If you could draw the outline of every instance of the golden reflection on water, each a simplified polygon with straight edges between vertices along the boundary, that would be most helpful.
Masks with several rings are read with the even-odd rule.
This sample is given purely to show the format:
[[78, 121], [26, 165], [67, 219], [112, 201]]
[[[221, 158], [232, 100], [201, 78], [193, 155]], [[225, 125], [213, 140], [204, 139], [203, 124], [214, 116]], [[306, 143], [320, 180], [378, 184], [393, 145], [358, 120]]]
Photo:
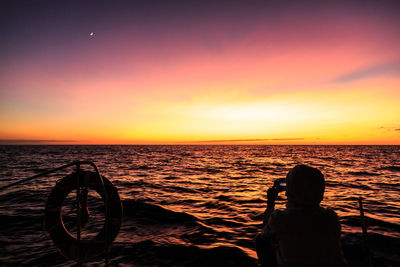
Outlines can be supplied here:
[[[162, 206], [167, 209], [190, 214], [217, 231], [236, 234], [231, 240], [220, 238], [212, 246], [222, 242], [236, 245], [241, 238], [250, 240], [260, 228], [260, 215], [266, 207], [266, 191], [275, 179], [285, 177], [288, 170], [297, 164], [306, 164], [319, 168], [325, 175], [327, 183], [323, 205], [334, 209], [342, 219], [342, 229], [344, 233], [360, 232], [360, 226], [346, 223], [359, 214], [357, 197], [363, 196], [366, 216], [377, 221], [371, 222], [369, 231], [400, 238], [400, 233], [387, 230], [386, 222], [400, 226], [399, 185], [399, 172], [390, 170], [391, 166], [399, 166], [398, 147], [318, 146], [197, 146], [157, 147], [149, 154], [137, 151], [126, 161], [118, 166], [107, 164], [103, 167], [111, 177], [127, 185], [120, 188], [122, 198], [128, 199], [133, 197]], [[284, 209], [285, 197], [283, 193], [276, 207]], [[242, 246], [248, 253], [254, 256], [254, 250], [248, 246]], [[212, 218], [220, 218], [224, 222], [212, 223]]]
[[[145, 225], [138, 223], [132, 217], [126, 217], [117, 242], [129, 242], [150, 239], [161, 243], [195, 245], [199, 247], [236, 246], [255, 258], [253, 237], [261, 228], [261, 215], [266, 206], [266, 191], [272, 184], [275, 179], [285, 177], [288, 170], [298, 164], [307, 164], [318, 168], [324, 173], [326, 180], [326, 190], [322, 205], [333, 208], [340, 216], [343, 234], [360, 232], [358, 201], [359, 196], [363, 197], [369, 232], [399, 238], [400, 215], [400, 202], [398, 198], [400, 191], [400, 146], [394, 146], [88, 146], [63, 148], [68, 150], [60, 151], [53, 147], [43, 148], [42, 154], [37, 156], [38, 151], [32, 151], [21, 156], [19, 162], [36, 158], [35, 166], [39, 165], [44, 169], [71, 161], [77, 157], [90, 159], [97, 163], [104, 176], [111, 179], [118, 189], [124, 203], [133, 199], [152, 205], [156, 205], [170, 211], [193, 215], [196, 222], [168, 223], [162, 222]], [[39, 185], [48, 191], [54, 184], [54, 179], [47, 178]], [[282, 192], [277, 204], [277, 208], [284, 208], [286, 198]], [[37, 189], [37, 185], [25, 185], [25, 189]], [[23, 172], [21, 177], [28, 177], [29, 172]], [[49, 165], [49, 151], [52, 161]]]

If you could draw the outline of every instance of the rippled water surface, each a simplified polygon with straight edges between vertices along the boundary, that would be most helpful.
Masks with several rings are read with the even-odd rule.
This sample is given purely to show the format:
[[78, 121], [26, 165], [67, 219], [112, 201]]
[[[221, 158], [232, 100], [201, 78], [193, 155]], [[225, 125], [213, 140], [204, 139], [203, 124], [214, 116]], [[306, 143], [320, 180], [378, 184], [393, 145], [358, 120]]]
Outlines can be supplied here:
[[[319, 168], [326, 176], [326, 192], [322, 205], [331, 207], [341, 216], [344, 250], [351, 266], [365, 257], [360, 251], [362, 243], [357, 197], [363, 196], [369, 235], [368, 239], [375, 261], [384, 266], [400, 266], [400, 199], [400, 146], [394, 146], [0, 146], [0, 186], [76, 160], [90, 160], [96, 163], [104, 176], [109, 178], [118, 189], [124, 208], [124, 222], [110, 254], [110, 264], [146, 266], [169, 265], [181, 266], [222, 264], [236, 266], [251, 266], [257, 264], [253, 239], [261, 227], [262, 213], [266, 206], [266, 191], [275, 179], [284, 177], [290, 168], [301, 163]], [[19, 186], [0, 192], [0, 214], [1, 218], [0, 243], [0, 264], [35, 265], [72, 265], [73, 261], [68, 261], [58, 254], [48, 235], [42, 229], [44, 205], [51, 190], [57, 180], [72, 172], [71, 168]], [[104, 219], [98, 195], [90, 192], [89, 203], [92, 217], [85, 234], [88, 238], [100, 228]], [[71, 233], [74, 233], [74, 195], [68, 198], [63, 214], [64, 220]], [[278, 208], [284, 208], [284, 195], [278, 202]], [[90, 262], [102, 262], [102, 256]]]

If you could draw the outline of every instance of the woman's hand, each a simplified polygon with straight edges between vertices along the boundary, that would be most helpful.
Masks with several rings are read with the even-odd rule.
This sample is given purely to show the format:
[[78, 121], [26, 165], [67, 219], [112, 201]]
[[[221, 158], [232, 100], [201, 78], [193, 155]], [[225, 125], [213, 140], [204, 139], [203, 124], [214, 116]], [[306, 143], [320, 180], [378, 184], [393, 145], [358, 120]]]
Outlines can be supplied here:
[[277, 198], [279, 191], [274, 187], [273, 187], [267, 190], [267, 206], [269, 207], [273, 207], [275, 204], [275, 202]]

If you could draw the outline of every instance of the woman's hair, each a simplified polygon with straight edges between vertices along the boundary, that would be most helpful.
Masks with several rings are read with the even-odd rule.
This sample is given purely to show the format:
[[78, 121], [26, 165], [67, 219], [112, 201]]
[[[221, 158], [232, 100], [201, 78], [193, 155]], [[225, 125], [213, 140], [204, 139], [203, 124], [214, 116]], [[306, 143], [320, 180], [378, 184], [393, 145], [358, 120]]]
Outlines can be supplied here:
[[288, 203], [292, 204], [296, 206], [312, 206], [319, 205], [323, 198], [324, 193], [325, 185], [324, 175], [317, 169], [306, 165], [298, 165], [291, 169], [288, 173], [286, 178], [287, 186], [287, 193]]

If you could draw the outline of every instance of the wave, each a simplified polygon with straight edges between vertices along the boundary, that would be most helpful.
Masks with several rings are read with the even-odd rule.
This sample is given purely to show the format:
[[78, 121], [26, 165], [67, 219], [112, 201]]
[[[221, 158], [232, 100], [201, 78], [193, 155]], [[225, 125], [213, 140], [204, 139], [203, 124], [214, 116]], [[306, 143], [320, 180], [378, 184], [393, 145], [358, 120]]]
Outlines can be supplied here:
[[20, 203], [45, 203], [49, 193], [49, 191], [33, 190], [16, 190], [18, 191], [13, 191], [0, 195], [0, 202], [13, 204]]
[[139, 166], [132, 166], [128, 169], [133, 170], [148, 170], [154, 168], [146, 165], [141, 165]]
[[373, 190], [370, 186], [365, 184], [359, 183], [345, 183], [341, 182], [343, 183], [339, 183], [335, 186], [339, 185], [344, 187], [351, 188], [351, 189], [356, 188], [366, 190]]
[[229, 220], [221, 218], [215, 217], [216, 218], [212, 218], [204, 220], [204, 222], [208, 224], [219, 225], [230, 227], [239, 227], [243, 225], [242, 223], [236, 222], [232, 220]]
[[391, 190], [397, 190], [398, 187], [400, 187], [400, 184], [396, 183], [392, 183], [384, 182], [386, 183], [379, 182], [376, 182], [372, 183], [372, 184], [380, 186], [382, 188], [388, 189]]
[[198, 194], [199, 192], [199, 191], [195, 189], [191, 189], [187, 187], [173, 186], [163, 186], [164, 190], [176, 193], [187, 193]]
[[167, 176], [162, 178], [165, 180], [176, 180], [180, 178], [176, 176], [175, 176]]
[[218, 169], [214, 168], [204, 167], [187, 167], [188, 170], [197, 171], [195, 172], [205, 173], [214, 174], [223, 172], [223, 170]]
[[42, 224], [43, 215], [34, 216], [31, 214], [29, 215], [0, 215], [0, 219], [2, 226], [0, 230], [0, 232], [2, 231], [9, 232], [10, 229], [14, 229], [17, 226], [21, 226], [21, 225], [25, 226], [40, 225]]
[[212, 200], [196, 205], [197, 206], [209, 209], [210, 210], [214, 210], [214, 209], [226, 211], [231, 212], [236, 212], [236, 210], [231, 207], [231, 206], [221, 202], [215, 200]]
[[126, 199], [128, 200], [123, 200], [124, 216], [125, 219], [134, 220], [142, 224], [146, 225], [169, 224], [195, 224], [197, 220], [195, 216], [182, 212], [177, 212], [166, 209], [158, 205], [148, 203], [138, 200], [130, 199]]
[[[379, 227], [385, 229], [391, 229], [395, 231], [400, 232], [400, 225], [393, 223], [377, 219], [372, 218], [367, 216], [365, 216], [365, 222], [368, 227]], [[360, 216], [345, 216], [341, 217], [341, 219], [346, 225], [353, 226], [361, 226], [361, 220]]]
[[400, 166], [386, 166], [388, 167], [383, 167], [379, 169], [381, 170], [386, 170], [394, 172], [400, 172]]
[[364, 171], [351, 171], [346, 173], [354, 176], [378, 176], [381, 174], [375, 173]]
[[[391, 237], [372, 233], [373, 234], [368, 234], [367, 242], [372, 259], [373, 266], [400, 266], [400, 256], [398, 253], [398, 249], [400, 246], [400, 240], [396, 238]], [[366, 248], [366, 244], [361, 233], [352, 233], [348, 234], [345, 234], [342, 239], [342, 245], [345, 257], [347, 261], [349, 266], [368, 266], [368, 252]]]
[[197, 246], [172, 244], [168, 245], [161, 245], [149, 240], [141, 242], [128, 244], [124, 243], [115, 243], [110, 257], [114, 259], [109, 263], [112, 265], [122, 264], [128, 262], [141, 266], [257, 266], [256, 260], [248, 255], [240, 249], [236, 247], [225, 246], [221, 246], [210, 248], [201, 248]]

